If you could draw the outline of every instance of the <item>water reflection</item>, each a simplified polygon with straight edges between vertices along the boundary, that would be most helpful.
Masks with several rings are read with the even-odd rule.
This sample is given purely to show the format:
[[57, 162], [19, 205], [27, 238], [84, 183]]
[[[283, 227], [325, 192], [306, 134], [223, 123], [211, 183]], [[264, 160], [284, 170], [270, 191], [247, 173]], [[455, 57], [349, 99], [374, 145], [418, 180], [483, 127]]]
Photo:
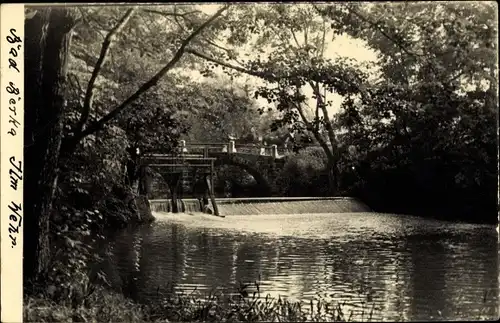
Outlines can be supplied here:
[[[157, 223], [132, 231], [124, 231], [110, 242], [107, 272], [120, 278], [113, 282], [132, 297], [144, 300], [169, 290], [173, 282], [176, 289], [190, 293], [195, 288], [203, 294], [217, 288], [227, 292], [234, 291], [239, 282], [260, 281], [262, 291], [274, 297], [281, 295], [292, 299], [305, 301], [323, 299], [347, 301], [347, 310], [360, 311], [367, 308], [366, 301], [373, 301], [375, 308], [375, 319], [386, 320], [471, 319], [481, 316], [497, 317], [498, 287], [498, 260], [496, 231], [494, 227], [465, 224], [452, 224], [404, 216], [354, 213], [350, 215], [342, 214], [234, 216], [223, 219], [202, 215], [159, 215]], [[484, 293], [489, 290], [489, 297], [484, 301]]]

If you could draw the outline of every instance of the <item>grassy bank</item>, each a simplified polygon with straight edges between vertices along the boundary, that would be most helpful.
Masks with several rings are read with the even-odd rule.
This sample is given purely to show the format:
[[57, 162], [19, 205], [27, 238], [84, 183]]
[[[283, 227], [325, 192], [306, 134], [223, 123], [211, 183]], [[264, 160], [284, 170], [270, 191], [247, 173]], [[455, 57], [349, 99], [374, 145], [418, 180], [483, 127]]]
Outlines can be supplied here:
[[168, 322], [172, 321], [179, 322], [295, 322], [319, 322], [359, 320], [370, 321], [373, 313], [373, 307], [368, 306], [361, 317], [354, 317], [353, 313], [344, 313], [342, 304], [319, 302], [315, 304], [309, 303], [291, 302], [283, 299], [261, 298], [258, 292], [249, 294], [244, 287], [239, 289], [235, 295], [228, 296], [215, 293], [206, 296], [202, 299], [189, 295], [179, 295], [164, 297], [147, 304], [139, 304], [127, 299], [121, 295], [98, 286], [79, 304], [73, 304], [63, 301], [55, 302], [47, 295], [43, 293], [25, 298], [24, 315], [24, 322]]
[[[214, 293], [201, 298], [183, 294], [171, 294], [167, 297], [159, 297], [154, 300], [148, 300], [148, 304], [139, 304], [117, 293], [102, 287], [97, 287], [80, 303], [73, 303], [65, 301], [54, 302], [46, 293], [24, 297], [24, 322], [107, 322], [111, 323], [124, 322], [138, 323], [143, 322], [322, 322], [379, 321], [374, 315], [379, 314], [372, 303], [366, 303], [354, 313], [350, 310], [346, 310], [347, 303], [320, 302], [315, 303], [293, 302], [282, 299], [274, 299], [269, 297], [261, 298], [258, 292], [248, 293], [245, 288], [240, 288], [236, 294], [231, 296]], [[485, 304], [489, 295], [485, 294], [482, 301], [485, 305], [484, 309], [475, 317], [469, 317], [464, 306], [463, 311], [457, 311], [456, 316], [467, 319], [486, 320], [491, 320], [494, 316]], [[446, 320], [439, 311], [433, 319]], [[399, 321], [404, 321], [402, 312]]]

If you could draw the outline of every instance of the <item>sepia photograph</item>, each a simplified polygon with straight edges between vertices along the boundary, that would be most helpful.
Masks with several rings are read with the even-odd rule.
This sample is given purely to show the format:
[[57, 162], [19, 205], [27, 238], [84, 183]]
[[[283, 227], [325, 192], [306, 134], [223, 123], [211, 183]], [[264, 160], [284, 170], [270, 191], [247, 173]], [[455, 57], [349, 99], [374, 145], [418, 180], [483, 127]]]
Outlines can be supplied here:
[[[498, 199], [498, 4], [492, 1], [404, 2], [312, 2], [224, 2], [40, 4], [16, 5], [19, 13], [16, 29], [7, 23], [7, 6], [2, 6], [2, 194], [22, 194], [19, 200], [2, 197], [2, 322], [125, 322], [342, 322], [499, 320]], [[7, 263], [6, 252], [18, 252], [19, 266]], [[19, 314], [7, 314], [18, 300]], [[5, 149], [19, 140], [15, 154]]]

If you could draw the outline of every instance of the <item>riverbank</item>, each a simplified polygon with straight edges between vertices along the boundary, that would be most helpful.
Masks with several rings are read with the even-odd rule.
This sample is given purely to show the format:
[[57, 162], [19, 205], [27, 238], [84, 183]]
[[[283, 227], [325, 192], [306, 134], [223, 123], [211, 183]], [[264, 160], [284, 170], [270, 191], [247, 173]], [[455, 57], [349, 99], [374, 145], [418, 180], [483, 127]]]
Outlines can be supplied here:
[[[229, 297], [225, 299], [211, 295], [204, 300], [200, 300], [187, 296], [182, 296], [159, 303], [145, 305], [136, 303], [118, 294], [99, 287], [84, 303], [74, 306], [67, 304], [58, 304], [43, 296], [35, 297], [25, 297], [23, 322], [51, 323], [86, 322], [119, 322], [142, 323], [177, 322], [339, 322], [360, 321], [365, 322], [378, 321], [373, 319], [374, 307], [368, 305], [357, 314], [342, 311], [346, 303], [328, 303], [306, 304], [298, 302], [291, 302], [282, 299], [276, 300], [265, 299], [261, 300], [251, 297], [236, 296], [232, 301]], [[480, 317], [467, 319], [488, 320], [492, 318], [487, 315], [480, 315]]]
[[[105, 288], [97, 285], [81, 304], [71, 304], [64, 302], [57, 303], [51, 300], [47, 295], [41, 294], [24, 298], [24, 322], [130, 322], [134, 323], [153, 322], [274, 322], [317, 322], [346, 321], [357, 318], [353, 313], [344, 313], [343, 308], [346, 304], [320, 302], [314, 303], [291, 302], [284, 299], [261, 298], [259, 293], [248, 293], [245, 286], [240, 287], [236, 295], [230, 296], [214, 294], [208, 295], [202, 300], [189, 295], [179, 295], [166, 297], [153, 303], [139, 304]], [[367, 305], [361, 318], [365, 321], [371, 321], [375, 307]], [[258, 287], [256, 282], [254, 287]]]
[[24, 320], [34, 322], [148, 322], [147, 315], [142, 312], [142, 307], [126, 299], [122, 295], [111, 292], [102, 287], [102, 278], [90, 273], [89, 266], [100, 261], [100, 256], [93, 247], [97, 244], [102, 243], [113, 233], [125, 228], [138, 227], [155, 221], [146, 196], [134, 194], [132, 190], [115, 186], [109, 195], [100, 196], [94, 200], [83, 194], [72, 192], [54, 203], [53, 217], [49, 234], [50, 238], [51, 251], [48, 270], [40, 273], [35, 277], [24, 278]]

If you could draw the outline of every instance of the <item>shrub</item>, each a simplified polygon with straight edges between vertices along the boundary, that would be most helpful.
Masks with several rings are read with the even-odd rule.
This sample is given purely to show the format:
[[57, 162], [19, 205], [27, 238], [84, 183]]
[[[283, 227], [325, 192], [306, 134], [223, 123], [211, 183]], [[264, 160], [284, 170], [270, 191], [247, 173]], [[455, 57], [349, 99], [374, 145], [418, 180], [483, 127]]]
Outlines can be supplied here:
[[296, 154], [288, 157], [276, 183], [278, 192], [284, 196], [299, 196], [316, 195], [320, 196], [325, 195], [328, 189], [328, 183], [326, 169], [327, 165], [327, 161], [325, 153], [321, 148], [312, 147], [303, 149]]

